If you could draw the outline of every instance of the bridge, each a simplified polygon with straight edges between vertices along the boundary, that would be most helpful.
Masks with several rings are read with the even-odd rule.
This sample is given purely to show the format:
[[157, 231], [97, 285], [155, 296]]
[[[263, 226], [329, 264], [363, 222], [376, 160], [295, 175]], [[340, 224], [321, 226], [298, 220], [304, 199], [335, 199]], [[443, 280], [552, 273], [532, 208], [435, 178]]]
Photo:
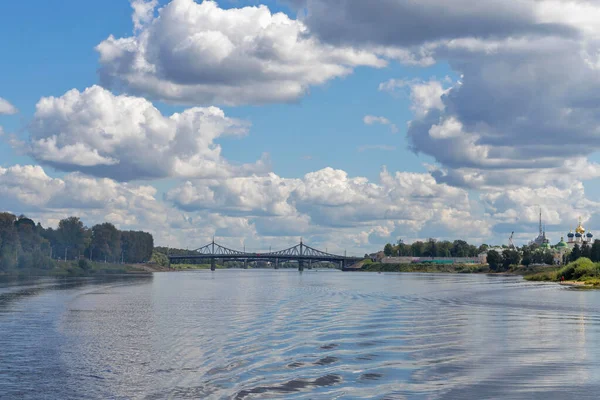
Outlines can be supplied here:
[[298, 263], [298, 270], [303, 272], [305, 263], [307, 263], [311, 269], [313, 262], [328, 262], [339, 266], [339, 269], [344, 270], [349, 266], [359, 262], [364, 258], [349, 257], [333, 254], [321, 251], [306, 245], [301, 241], [298, 245], [282, 250], [263, 253], [256, 253], [234, 250], [215, 243], [214, 240], [210, 243], [192, 251], [185, 255], [168, 255], [169, 262], [185, 260], [210, 260], [211, 270], [215, 271], [217, 258], [223, 261], [243, 261], [246, 268], [249, 261], [269, 261], [274, 263], [274, 268], [278, 270], [280, 261], [294, 261]]

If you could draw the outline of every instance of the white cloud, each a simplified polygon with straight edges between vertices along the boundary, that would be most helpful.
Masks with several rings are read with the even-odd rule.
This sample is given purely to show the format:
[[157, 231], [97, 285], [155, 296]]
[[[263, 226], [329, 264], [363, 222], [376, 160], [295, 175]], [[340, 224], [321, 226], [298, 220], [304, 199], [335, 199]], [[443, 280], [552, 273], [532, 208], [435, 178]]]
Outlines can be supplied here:
[[134, 11], [132, 15], [132, 19], [134, 26], [134, 31], [140, 31], [144, 26], [146, 24], [152, 20], [154, 16], [154, 11], [158, 4], [158, 0], [132, 0], [131, 5]]
[[10, 115], [15, 114], [19, 111], [13, 105], [6, 100], [0, 97], [0, 115], [4, 114], [6, 115]]
[[187, 182], [181, 186], [170, 191], [166, 194], [166, 199], [173, 202], [179, 207], [185, 210], [216, 210], [233, 214], [256, 216], [289, 216], [295, 213], [293, 207], [286, 202], [291, 192], [300, 184], [298, 180], [281, 178], [271, 172], [268, 176], [239, 177], [222, 180]]
[[[555, 0], [478, 1], [476, 5], [468, 0], [449, 2], [441, 0], [409, 1], [391, 1], [378, 4], [377, 13], [372, 12], [372, 4], [347, 0], [333, 1], [306, 0], [303, 5], [306, 10], [303, 20], [312, 34], [327, 43], [371, 50], [382, 57], [412, 64], [446, 62], [461, 79], [450, 88], [436, 80], [423, 82], [407, 79], [394, 79], [380, 84], [380, 90], [394, 92], [404, 88], [409, 89], [415, 120], [409, 124], [408, 136], [412, 149], [434, 157], [441, 166], [436, 176], [455, 177], [444, 181], [457, 184], [459, 175], [479, 175], [482, 181], [494, 180], [494, 175], [515, 173], [511, 180], [526, 181], [528, 175], [555, 168], [600, 150], [599, 119], [595, 109], [600, 88], [600, 78], [597, 73], [600, 63], [600, 30], [595, 22], [600, 13], [600, 3], [589, 1]], [[554, 178], [541, 176], [544, 182]]]
[[367, 115], [363, 118], [363, 122], [367, 125], [371, 125], [376, 124], [386, 125], [390, 126], [390, 130], [394, 133], [398, 133], [398, 129], [395, 124], [391, 123], [391, 121], [384, 117], [380, 116]]
[[407, 88], [410, 92], [411, 108], [417, 117], [423, 117], [431, 110], [438, 110], [442, 111], [446, 108], [443, 102], [443, 97], [450, 92], [451, 88], [444, 88], [443, 82], [433, 79], [427, 82], [419, 80], [407, 80], [391, 79], [387, 81], [380, 83], [379, 90], [391, 93], [395, 93], [400, 89]]
[[[186, 212], [211, 212], [234, 217], [246, 216], [251, 219], [259, 231], [268, 234], [283, 233], [287, 235], [302, 234], [336, 235], [340, 230], [375, 229], [381, 225], [402, 226], [416, 234], [430, 223], [449, 220], [454, 222], [469, 215], [470, 207], [467, 191], [438, 184], [429, 174], [398, 173], [392, 175], [383, 169], [378, 184], [361, 177], [351, 178], [345, 171], [326, 168], [305, 175], [302, 179], [286, 179], [273, 174], [266, 177], [250, 177], [210, 181], [202, 180], [189, 182], [168, 192], [165, 198]], [[448, 223], [444, 231], [458, 230], [460, 225]], [[295, 226], [284, 227], [289, 223]]]
[[118, 38], [111, 36], [96, 47], [100, 57], [100, 76], [103, 83], [109, 86], [123, 88], [132, 93], [181, 104], [225, 104], [230, 105], [293, 101], [303, 95], [310, 86], [320, 85], [334, 78], [346, 76], [357, 66], [383, 67], [386, 63], [371, 52], [323, 44], [311, 37], [302, 22], [291, 19], [283, 13], [272, 14], [266, 6], [222, 9], [213, 1], [173, 0], [158, 11], [156, 19], [149, 10], [153, 3], [134, 1], [136, 34], [132, 37]]
[[31, 155], [41, 162], [66, 171], [76, 170], [102, 177], [108, 177], [124, 181], [136, 179], [145, 179], [169, 177], [219, 177], [248, 174], [265, 170], [264, 160], [251, 165], [234, 166], [221, 157], [221, 147], [213, 142], [220, 137], [245, 135], [250, 124], [243, 121], [228, 118], [221, 109], [214, 107], [190, 109], [165, 117], [146, 99], [114, 94], [96, 85], [81, 92], [74, 89], [57, 98], [53, 97], [42, 98], [37, 105], [34, 118], [29, 127], [31, 135], [29, 146]]
[[379, 117], [370, 115], [368, 115], [363, 118], [363, 122], [368, 125], [379, 124], [388, 125], [391, 123], [390, 122], [387, 118], [383, 117]]

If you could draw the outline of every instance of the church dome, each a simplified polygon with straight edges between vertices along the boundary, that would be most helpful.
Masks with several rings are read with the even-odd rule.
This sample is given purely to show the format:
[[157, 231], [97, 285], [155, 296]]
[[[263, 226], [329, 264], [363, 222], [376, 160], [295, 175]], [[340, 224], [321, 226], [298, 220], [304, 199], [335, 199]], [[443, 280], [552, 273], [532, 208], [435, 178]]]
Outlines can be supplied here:
[[569, 232], [569, 234], [567, 235], [569, 238], [573, 238], [575, 235], [574, 236], [573, 232]]
[[560, 249], [564, 248], [567, 248], [568, 246], [568, 244], [564, 242], [564, 240], [561, 236], [561, 241], [555, 246]]
[[580, 238], [582, 237], [582, 234], [579, 232], [578, 231], [575, 235], [575, 237]]
[[586, 238], [592, 238], [593, 236], [594, 235], [590, 232], [588, 232], [586, 236], [588, 237]]

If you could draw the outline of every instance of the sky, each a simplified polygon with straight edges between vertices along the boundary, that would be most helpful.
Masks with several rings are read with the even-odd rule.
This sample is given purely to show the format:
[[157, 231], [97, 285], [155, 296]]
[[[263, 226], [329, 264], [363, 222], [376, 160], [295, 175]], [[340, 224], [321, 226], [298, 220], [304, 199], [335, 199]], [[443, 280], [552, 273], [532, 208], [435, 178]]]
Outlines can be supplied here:
[[123, 229], [151, 231], [157, 245], [195, 249], [213, 240], [231, 247], [259, 251], [288, 247], [301, 241], [327, 251], [358, 255], [379, 250], [386, 242], [463, 239], [473, 243], [506, 244], [512, 231], [517, 243], [527, 243], [537, 235], [540, 208], [550, 241], [557, 242], [576, 226], [579, 217], [589, 231], [600, 225], [600, 127], [600, 2], [589, 0], [452, 0], [376, 0], [363, 3], [351, 0], [142, 0], [50, 2], [33, 0], [6, 3], [0, 18], [0, 130], [0, 209], [34, 218], [46, 226], [56, 226], [61, 218], [76, 214], [89, 226], [106, 220]]

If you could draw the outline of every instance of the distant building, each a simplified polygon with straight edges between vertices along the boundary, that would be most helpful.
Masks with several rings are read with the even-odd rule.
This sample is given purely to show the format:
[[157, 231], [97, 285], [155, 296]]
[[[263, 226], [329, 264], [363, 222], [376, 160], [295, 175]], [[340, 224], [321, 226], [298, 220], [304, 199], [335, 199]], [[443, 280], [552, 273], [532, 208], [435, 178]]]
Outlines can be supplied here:
[[550, 242], [548, 238], [546, 236], [545, 229], [543, 228], [542, 221], [542, 213], [540, 208], [539, 219], [539, 233], [538, 237], [533, 240], [530, 244], [535, 244], [541, 247], [548, 248], [550, 247]]
[[593, 240], [593, 234], [590, 232], [586, 232], [585, 228], [583, 227], [581, 218], [580, 216], [577, 228], [575, 230], [575, 234], [571, 230], [567, 236], [568, 240], [567, 244], [570, 250], [577, 244], [581, 247], [584, 244], [591, 244]]

